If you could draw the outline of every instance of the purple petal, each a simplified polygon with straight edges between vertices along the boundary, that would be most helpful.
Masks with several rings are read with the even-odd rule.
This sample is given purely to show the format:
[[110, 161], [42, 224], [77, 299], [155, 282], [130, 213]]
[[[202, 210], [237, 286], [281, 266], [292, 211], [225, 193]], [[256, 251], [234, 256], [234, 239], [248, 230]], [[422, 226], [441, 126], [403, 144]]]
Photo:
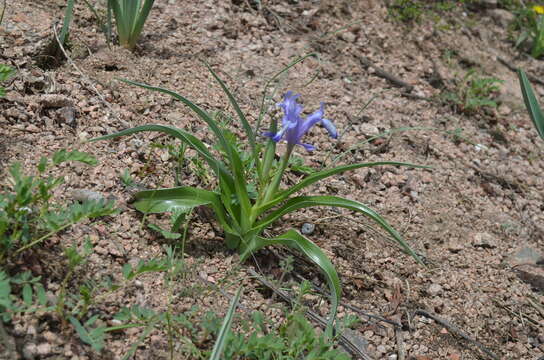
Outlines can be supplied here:
[[316, 149], [315, 148], [313, 145], [304, 143], [299, 143], [299, 145], [303, 146], [306, 150], [310, 152]]
[[337, 130], [335, 126], [330, 120], [322, 118], [321, 123], [327, 130], [330, 136], [331, 137], [335, 139], [339, 136], [338, 135]]
[[305, 121], [300, 128], [299, 133], [301, 137], [307, 132], [308, 132], [311, 127], [317, 123], [321, 121], [324, 113], [324, 105], [325, 104], [321, 103], [320, 108], [316, 111], [308, 116]]

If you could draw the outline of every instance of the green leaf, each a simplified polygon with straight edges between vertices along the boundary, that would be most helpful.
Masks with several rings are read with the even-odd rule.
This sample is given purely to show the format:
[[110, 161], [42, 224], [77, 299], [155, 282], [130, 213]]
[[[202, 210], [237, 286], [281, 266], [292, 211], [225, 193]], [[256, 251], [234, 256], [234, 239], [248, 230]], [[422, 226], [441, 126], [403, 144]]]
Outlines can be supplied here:
[[73, 14], [73, 8], [75, 0], [68, 0], [67, 3], [64, 16], [63, 25], [61, 31], [59, 35], [59, 40], [62, 45], [66, 45], [67, 38], [69, 31], [70, 24], [72, 20]]
[[222, 353], [227, 341], [230, 328], [234, 315], [237, 306], [242, 292], [242, 286], [237, 291], [234, 297], [231, 302], [229, 309], [225, 317], [220, 330], [216, 341], [213, 348], [212, 353], [209, 359], [212, 360], [220, 360]]
[[229, 99], [231, 104], [235, 110], [245, 131], [251, 147], [254, 159], [258, 161], [258, 156], [257, 152], [255, 136], [253, 130], [239, 106], [236, 100], [225, 84], [213, 70], [208, 63], [205, 63], [206, 66], [216, 80], [220, 85], [223, 90]]
[[95, 157], [87, 153], [78, 151], [76, 150], [68, 152], [65, 148], [54, 153], [52, 158], [54, 166], [64, 162], [72, 161], [76, 161], [84, 163], [88, 165], [94, 166], [98, 163]]
[[428, 166], [416, 165], [408, 163], [385, 161], [380, 162], [362, 163], [344, 165], [329, 169], [323, 170], [312, 174], [306, 177], [296, 185], [277, 194], [275, 198], [269, 202], [261, 206], [256, 210], [258, 215], [262, 214], [263, 212], [288, 198], [291, 195], [300, 190], [321, 180], [334, 175], [359, 168], [379, 166], [384, 165], [401, 166], [417, 168], [431, 168]]
[[206, 205], [210, 205], [214, 211], [217, 218], [220, 223], [226, 231], [232, 230], [227, 221], [225, 210], [221, 201], [220, 195], [214, 192], [191, 187], [177, 187], [175, 188], [161, 189], [138, 192], [132, 199], [135, 208], [144, 213], [158, 213], [180, 211], [178, 209], [189, 210], [197, 206]]
[[520, 82], [521, 89], [526, 107], [533, 123], [536, 128], [538, 133], [543, 140], [544, 138], [544, 117], [540, 107], [533, 91], [530, 83], [524, 71], [520, 69], [517, 71]]
[[99, 330], [100, 329], [95, 329], [90, 332], [81, 324], [79, 320], [74, 317], [69, 317], [69, 322], [73, 325], [81, 340], [92, 347], [95, 351], [99, 352], [104, 346], [104, 332]]
[[32, 304], [33, 293], [31, 284], [27, 283], [25, 284], [24, 285], [22, 290], [23, 302], [24, 302], [26, 306], [31, 306]]
[[181, 234], [176, 232], [172, 232], [165, 230], [158, 226], [154, 224], [148, 224], [148, 227], [153, 230], [161, 234], [164, 238], [173, 240], [178, 239], [182, 236]]
[[234, 189], [234, 181], [232, 176], [226, 168], [224, 163], [214, 157], [208, 150], [204, 143], [193, 135], [183, 130], [172, 127], [160, 125], [146, 125], [120, 131], [120, 132], [96, 138], [89, 140], [92, 142], [102, 140], [110, 139], [122, 136], [129, 135], [140, 132], [154, 131], [164, 133], [174, 137], [186, 143], [201, 155], [211, 168], [224, 182], [225, 186], [228, 186], [232, 189]]
[[360, 213], [374, 221], [382, 228], [389, 233], [398, 244], [421, 265], [425, 265], [417, 254], [411, 249], [401, 236], [389, 223], [373, 210], [361, 203], [355, 201], [333, 196], [302, 196], [289, 199], [287, 202], [255, 224], [254, 230], [258, 232], [284, 215], [302, 208], [317, 206], [325, 206], [340, 207], [355, 211]]
[[318, 266], [325, 276], [331, 292], [331, 312], [328, 322], [327, 331], [330, 337], [334, 325], [337, 309], [341, 295], [341, 287], [339, 278], [335, 268], [323, 251], [315, 244], [295, 230], [292, 229], [281, 235], [270, 239], [260, 237], [256, 237], [254, 241], [250, 243], [241, 256], [242, 261], [246, 259], [254, 252], [266, 246], [281, 244], [299, 250], [314, 263]]

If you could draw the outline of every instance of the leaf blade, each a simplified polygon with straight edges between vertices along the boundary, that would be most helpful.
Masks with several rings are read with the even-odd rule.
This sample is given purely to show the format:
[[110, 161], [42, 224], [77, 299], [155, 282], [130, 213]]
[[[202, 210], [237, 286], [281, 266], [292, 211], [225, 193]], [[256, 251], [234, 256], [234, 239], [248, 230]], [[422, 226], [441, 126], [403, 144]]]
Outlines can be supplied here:
[[420, 264], [425, 265], [420, 258], [402, 238], [398, 232], [382, 217], [368, 206], [356, 201], [334, 196], [301, 196], [289, 199], [286, 203], [255, 224], [254, 230], [259, 231], [280, 218], [282, 216], [293, 211], [303, 208], [317, 206], [324, 206], [341, 207], [358, 212], [371, 219], [392, 236], [395, 241], [410, 255]]

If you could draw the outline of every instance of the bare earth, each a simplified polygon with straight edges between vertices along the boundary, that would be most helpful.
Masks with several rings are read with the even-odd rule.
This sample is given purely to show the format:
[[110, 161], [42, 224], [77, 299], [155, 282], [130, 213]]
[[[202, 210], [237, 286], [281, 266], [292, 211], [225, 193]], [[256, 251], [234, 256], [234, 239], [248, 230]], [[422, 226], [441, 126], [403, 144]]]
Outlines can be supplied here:
[[[64, 1], [56, 0], [9, 2], [0, 33], [0, 61], [17, 68], [16, 78], [7, 85], [8, 95], [0, 101], [0, 184], [6, 180], [8, 164], [20, 160], [26, 169], [34, 169], [40, 157], [62, 148], [79, 149], [99, 158], [99, 166], [66, 165], [61, 171], [67, 179], [57, 195], [70, 201], [73, 189], [91, 190], [116, 199], [121, 214], [98, 222], [80, 224], [49, 240], [38, 257], [20, 265], [42, 275], [45, 289], [54, 296], [66, 271], [61, 247], [82, 243], [87, 235], [95, 246], [85, 270], [73, 280], [75, 289], [83, 279], [119, 278], [122, 265], [160, 256], [167, 241], [141, 225], [141, 216], [126, 203], [130, 195], [118, 178], [125, 168], [144, 187], [174, 186], [173, 164], [166, 150], [149, 146], [152, 142], [165, 144], [174, 142], [153, 132], [94, 144], [83, 141], [141, 124], [168, 124], [192, 131], [211, 145], [212, 136], [184, 105], [160, 94], [125, 85], [114, 78], [124, 78], [175, 90], [209, 111], [230, 110], [226, 97], [200, 61], [205, 59], [231, 87], [250, 121], [255, 122], [266, 80], [301, 55], [318, 54], [297, 65], [275, 86], [274, 103], [289, 89], [299, 93], [308, 112], [326, 102], [326, 117], [335, 122], [342, 137], [330, 142], [323, 128], [317, 127], [304, 139], [318, 148], [311, 154], [297, 148], [306, 165], [317, 168], [353, 147], [337, 164], [391, 160], [433, 166], [429, 170], [387, 167], [358, 170], [323, 181], [306, 192], [310, 194], [333, 194], [361, 201], [383, 215], [428, 262], [428, 269], [418, 265], [361, 216], [324, 207], [293, 213], [270, 230], [271, 235], [310, 222], [316, 229], [309, 237], [325, 250], [336, 266], [343, 284], [343, 301], [362, 310], [401, 323], [402, 329], [362, 316], [356, 333], [369, 343], [364, 350], [374, 359], [485, 359], [491, 357], [453, 329], [425, 316], [426, 312], [448, 322], [501, 359], [538, 359], [544, 356], [544, 295], [544, 269], [537, 263], [544, 249], [544, 175], [543, 145], [524, 108], [515, 74], [497, 59], [501, 58], [539, 78], [544, 78], [542, 63], [514, 50], [502, 17], [494, 8], [466, 13], [461, 7], [438, 19], [424, 18], [420, 24], [402, 24], [389, 18], [383, 1], [264, 1], [261, 9], [250, 7], [251, 1], [157, 1], [134, 54], [116, 45], [109, 49], [90, 12], [81, 1], [76, 7], [68, 61], [48, 71], [37, 66], [40, 54], [52, 35], [52, 25], [61, 19]], [[251, 268], [270, 276], [280, 273], [277, 260], [267, 252], [240, 266], [237, 255], [228, 251], [217, 226], [201, 213], [190, 224], [187, 260], [193, 269], [188, 282], [201, 289], [194, 295], [178, 298], [171, 306], [180, 314], [196, 304], [223, 314], [240, 283], [245, 284], [242, 312], [257, 308], [278, 319], [283, 313], [269, 303], [270, 293], [247, 274]], [[71, 329], [53, 316], [20, 315], [6, 329], [21, 358], [26, 344], [50, 344], [36, 359], [119, 359], [141, 333], [136, 328], [108, 335], [104, 353], [96, 354]], [[499, 108], [465, 113], [438, 100], [440, 81], [448, 87], [471, 68], [505, 81], [498, 95]], [[92, 311], [106, 319], [122, 307], [137, 304], [160, 310], [168, 298], [162, 276], [148, 275], [138, 283], [101, 300]], [[136, 359], [168, 359], [165, 332], [156, 329], [136, 351]], [[324, 287], [318, 274], [297, 257], [295, 270]], [[213, 184], [187, 171], [182, 183], [210, 188]], [[315, 295], [306, 304], [325, 317], [328, 304]], [[407, 127], [420, 128], [396, 132], [368, 142], [369, 137], [389, 130]], [[402, 88], [381, 76], [380, 69], [407, 83]], [[342, 305], [339, 316], [356, 313]], [[294, 173], [287, 179], [294, 183], [301, 174]], [[537, 93], [544, 93], [544, 88], [534, 83]], [[166, 224], [166, 217], [151, 220]]]

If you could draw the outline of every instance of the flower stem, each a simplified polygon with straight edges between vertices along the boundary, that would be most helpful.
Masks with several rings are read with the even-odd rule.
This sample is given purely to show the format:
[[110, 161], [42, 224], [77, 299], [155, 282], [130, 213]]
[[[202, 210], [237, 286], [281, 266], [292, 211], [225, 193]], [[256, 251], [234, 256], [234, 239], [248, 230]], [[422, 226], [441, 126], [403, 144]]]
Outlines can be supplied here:
[[283, 157], [279, 168], [272, 181], [266, 190], [263, 202], [264, 204], [268, 201], [274, 196], [278, 189], [281, 182], [281, 179], [286, 168], [287, 168], [289, 159], [292, 152], [294, 148], [294, 144], [288, 144], [287, 149]]

